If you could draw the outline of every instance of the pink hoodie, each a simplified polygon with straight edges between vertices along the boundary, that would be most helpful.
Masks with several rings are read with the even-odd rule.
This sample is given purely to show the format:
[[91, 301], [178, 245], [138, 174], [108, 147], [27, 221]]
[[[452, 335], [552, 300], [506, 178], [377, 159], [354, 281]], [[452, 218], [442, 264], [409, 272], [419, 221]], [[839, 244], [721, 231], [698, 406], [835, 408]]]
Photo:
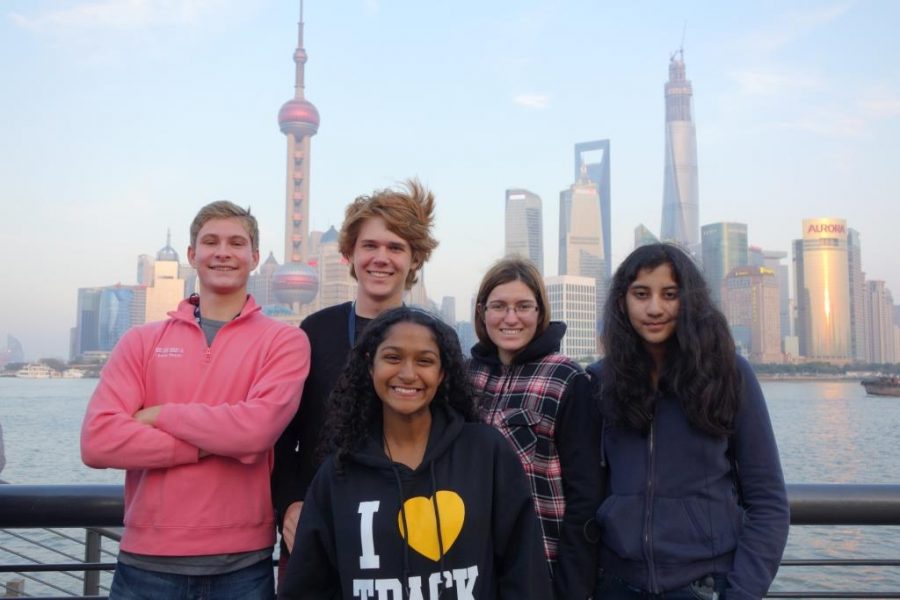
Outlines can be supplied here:
[[[250, 296], [239, 316], [222, 327], [210, 347], [195, 320], [194, 307], [185, 299], [167, 320], [133, 328], [117, 344], [88, 406], [81, 434], [82, 459], [89, 467], [126, 469], [125, 492], [125, 528], [120, 548], [136, 554], [183, 556], [245, 552], [273, 546], [275, 529], [269, 482], [273, 458], [272, 447], [297, 410], [310, 359], [309, 341], [301, 329], [265, 317]], [[139, 409], [163, 404], [154, 428], [132, 418]], [[199, 459], [201, 449], [212, 455]]]

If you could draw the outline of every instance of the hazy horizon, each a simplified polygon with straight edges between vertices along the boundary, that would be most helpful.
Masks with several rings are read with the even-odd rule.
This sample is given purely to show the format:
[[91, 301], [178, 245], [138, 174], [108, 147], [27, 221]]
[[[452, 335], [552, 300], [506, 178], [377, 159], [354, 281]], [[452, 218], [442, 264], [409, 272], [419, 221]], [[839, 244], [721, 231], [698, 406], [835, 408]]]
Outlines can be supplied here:
[[[556, 274], [559, 192], [572, 185], [574, 143], [610, 139], [613, 266], [632, 249], [634, 228], [641, 223], [659, 234], [663, 188], [664, 89], [670, 56], [683, 45], [687, 77], [692, 82], [698, 146], [700, 225], [724, 220], [747, 223], [750, 244], [789, 253], [805, 218], [838, 217], [860, 232], [865, 277], [885, 281], [900, 303], [900, 261], [891, 251], [900, 175], [892, 160], [900, 154], [900, 46], [896, 34], [900, 5], [890, 0], [792, 3], [714, 4], [699, 2], [628, 4], [582, 0], [435, 4], [368, 0], [340, 4], [305, 1], [306, 95], [322, 116], [310, 157], [310, 230], [340, 227], [344, 206], [356, 196], [416, 175], [437, 194], [437, 248], [424, 273], [429, 297], [456, 296], [458, 318], [466, 320], [470, 298], [488, 265], [503, 254], [504, 190], [523, 187], [543, 198], [545, 275]], [[5, 77], [0, 178], [3, 301], [0, 335], [12, 334], [22, 342], [27, 358], [68, 355], [69, 331], [75, 324], [77, 288], [135, 282], [138, 254], [156, 255], [172, 229], [172, 244], [185, 262], [188, 223], [201, 205], [223, 197], [251, 207], [261, 225], [261, 255], [283, 259], [286, 142], [277, 125], [278, 108], [292, 96], [299, 2], [216, 0], [7, 0], [0, 15], [0, 64]]]

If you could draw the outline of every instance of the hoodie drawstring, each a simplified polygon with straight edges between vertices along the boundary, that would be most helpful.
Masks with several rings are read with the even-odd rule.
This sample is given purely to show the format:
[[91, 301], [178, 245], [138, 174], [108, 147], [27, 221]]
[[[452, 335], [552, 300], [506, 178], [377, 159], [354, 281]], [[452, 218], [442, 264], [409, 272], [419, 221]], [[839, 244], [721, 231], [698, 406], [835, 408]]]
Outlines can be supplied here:
[[[439, 559], [442, 576], [446, 571], [444, 558], [445, 554], [439, 510], [436, 497], [437, 491], [437, 486], [434, 471], [434, 463], [430, 462], [430, 470], [432, 489], [432, 503], [435, 517], [439, 550]], [[438, 599], [444, 593], [445, 588], [438, 593]]]
[[409, 567], [409, 531], [406, 512], [402, 482], [399, 472], [395, 464], [391, 461], [391, 466], [398, 488], [400, 500], [400, 510], [403, 527], [404, 536], [404, 545], [403, 568], [402, 580], [404, 583], [401, 591], [403, 600], [408, 599], [410, 565]]

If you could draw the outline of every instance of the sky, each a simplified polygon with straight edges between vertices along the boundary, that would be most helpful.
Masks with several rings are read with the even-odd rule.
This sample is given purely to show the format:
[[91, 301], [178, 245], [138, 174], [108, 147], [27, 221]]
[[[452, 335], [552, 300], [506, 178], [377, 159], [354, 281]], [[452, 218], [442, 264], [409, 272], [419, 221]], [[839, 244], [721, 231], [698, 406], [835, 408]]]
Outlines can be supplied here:
[[[790, 252], [791, 240], [801, 237], [803, 218], [840, 217], [861, 233], [863, 268], [868, 278], [885, 280], [900, 304], [900, 259], [895, 249], [900, 191], [900, 74], [900, 3], [891, 0], [711, 2], [517, 0], [436, 2], [408, 0], [309, 0], [305, 1], [306, 96], [320, 111], [321, 125], [311, 144], [310, 229], [339, 228], [345, 205], [355, 197], [415, 176], [433, 190], [437, 199], [436, 237], [441, 241], [424, 273], [429, 297], [456, 296], [458, 318], [464, 319], [483, 272], [503, 253], [505, 189], [526, 188], [543, 198], [545, 274], [556, 275], [559, 193], [573, 183], [573, 144], [596, 139], [610, 139], [613, 266], [633, 248], [633, 230], [639, 223], [659, 232], [663, 185], [664, 95], [670, 56], [681, 47], [693, 92], [698, 145], [700, 224], [729, 220], [747, 223], [750, 244]], [[260, 220], [262, 255], [283, 259], [286, 142], [277, 125], [278, 108], [292, 97], [299, 2], [283, 0], [7, 0], [0, 5], [0, 211], [0, 284], [3, 288], [0, 335], [13, 334], [23, 343], [26, 358], [67, 357], [78, 287], [135, 283], [138, 254], [155, 254], [165, 243], [167, 229], [184, 262], [190, 221], [202, 204], [225, 198], [250, 207]]]

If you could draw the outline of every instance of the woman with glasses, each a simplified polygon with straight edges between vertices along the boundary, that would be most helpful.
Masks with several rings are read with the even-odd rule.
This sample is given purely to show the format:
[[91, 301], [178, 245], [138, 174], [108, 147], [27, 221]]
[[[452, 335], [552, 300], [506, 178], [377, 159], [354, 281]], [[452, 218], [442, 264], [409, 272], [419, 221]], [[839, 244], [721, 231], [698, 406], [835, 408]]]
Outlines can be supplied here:
[[587, 441], [599, 439], [598, 419], [591, 400], [588, 377], [578, 364], [558, 351], [566, 328], [565, 323], [551, 320], [548, 298], [541, 275], [533, 264], [525, 259], [510, 257], [497, 262], [486, 273], [479, 287], [474, 321], [478, 342], [473, 348], [468, 374], [477, 394], [481, 417], [501, 432], [513, 446], [528, 476], [542, 530], [544, 550], [558, 599], [581, 600], [591, 597], [596, 576], [595, 547], [584, 536], [585, 527], [592, 517], [599, 499], [600, 476], [599, 453]]
[[605, 308], [603, 338], [606, 357], [588, 368], [595, 382], [605, 426], [596, 446], [609, 468], [609, 495], [598, 508], [601, 576], [595, 597], [607, 600], [706, 599], [750, 600], [763, 598], [776, 573], [788, 535], [789, 509], [778, 453], [764, 398], [749, 363], [738, 355], [725, 317], [715, 308], [700, 270], [686, 253], [672, 244], [652, 244], [635, 249], [615, 272]]

